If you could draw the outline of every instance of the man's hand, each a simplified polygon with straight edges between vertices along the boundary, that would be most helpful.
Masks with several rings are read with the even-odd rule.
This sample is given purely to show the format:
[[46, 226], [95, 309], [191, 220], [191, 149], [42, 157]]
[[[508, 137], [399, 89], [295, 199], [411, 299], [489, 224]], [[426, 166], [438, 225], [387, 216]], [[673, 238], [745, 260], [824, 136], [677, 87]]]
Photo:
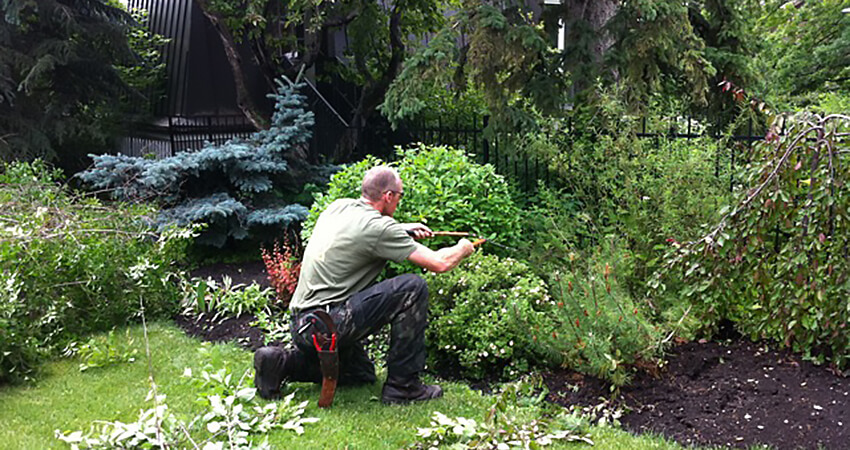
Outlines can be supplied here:
[[404, 230], [410, 234], [416, 239], [424, 239], [433, 237], [433, 232], [430, 228], [423, 224], [419, 223], [403, 223], [405, 224], [400, 224]]
[[465, 238], [461, 238], [455, 246], [461, 248], [464, 253], [464, 258], [470, 255], [475, 252], [475, 248], [471, 241]]

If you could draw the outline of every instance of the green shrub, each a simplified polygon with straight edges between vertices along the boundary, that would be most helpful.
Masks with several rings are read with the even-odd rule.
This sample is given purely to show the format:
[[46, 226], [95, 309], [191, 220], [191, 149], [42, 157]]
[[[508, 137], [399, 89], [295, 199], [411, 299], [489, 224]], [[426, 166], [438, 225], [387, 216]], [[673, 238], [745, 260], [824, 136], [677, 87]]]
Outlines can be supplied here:
[[652, 363], [661, 357], [663, 348], [660, 329], [653, 325], [647, 316], [648, 310], [646, 305], [634, 301], [618, 276], [621, 269], [628, 271], [629, 259], [623, 257], [629, 253], [620, 249], [615, 240], [609, 238], [593, 257], [584, 260], [576, 256], [561, 272], [553, 273], [551, 283], [556, 307], [550, 312], [556, 324], [550, 332], [539, 333], [539, 342], [559, 356], [564, 366], [608, 380], [618, 386], [625, 384], [632, 369], [639, 363]]
[[0, 179], [0, 202], [4, 206], [0, 216], [0, 282], [2, 289], [0, 308], [0, 382], [27, 377], [41, 357], [75, 337], [94, 331], [102, 331], [133, 320], [144, 310], [148, 316], [167, 316], [176, 311], [178, 290], [172, 279], [172, 265], [183, 257], [190, 232], [171, 230], [157, 236], [149, 232], [145, 221], [154, 211], [144, 206], [107, 206], [92, 198], [76, 198], [55, 184], [54, 174], [40, 162], [31, 164], [17, 163], [5, 166]]
[[570, 198], [579, 200], [579, 215], [557, 225], [562, 229], [573, 224], [578, 225], [576, 240], [572, 243], [579, 251], [591, 248], [601, 243], [599, 238], [608, 234], [618, 234], [625, 237], [625, 242], [636, 258], [633, 273], [622, 273], [621, 277], [634, 295], [643, 294], [645, 283], [651, 273], [656, 259], [663, 254], [656, 249], [670, 237], [680, 241], [695, 238], [706, 225], [716, 220], [719, 207], [726, 203], [729, 197], [728, 177], [720, 176], [716, 172], [716, 157], [721, 148], [717, 141], [708, 138], [689, 140], [676, 139], [647, 140], [625, 133], [618, 136], [599, 136], [577, 140], [571, 149], [556, 157], [554, 162], [570, 193]]
[[[394, 163], [404, 183], [405, 196], [394, 217], [400, 222], [423, 222], [433, 230], [454, 231], [472, 231], [489, 238], [497, 238], [500, 243], [510, 245], [519, 239], [521, 230], [520, 211], [514, 203], [505, 179], [496, 173], [491, 165], [477, 165], [461, 151], [447, 147], [429, 147], [421, 145], [405, 150], [399, 150], [400, 160]], [[319, 214], [332, 202], [340, 198], [359, 198], [362, 179], [367, 170], [383, 162], [374, 158], [369, 158], [347, 167], [333, 176], [327, 193], [317, 195], [302, 233], [305, 240], [309, 238]], [[447, 238], [435, 238], [428, 246], [436, 246], [454, 241]]]
[[518, 374], [525, 373], [532, 364], [546, 356], [538, 352], [533, 340], [534, 330], [549, 327], [542, 311], [551, 310], [552, 303], [545, 283], [525, 264], [510, 258], [502, 259], [494, 255], [475, 254], [464, 261], [451, 272], [426, 276], [430, 294], [430, 324], [427, 330], [429, 356], [438, 368], [459, 369], [460, 375], [475, 378], [482, 378], [486, 375], [501, 375], [509, 379], [516, 379]]

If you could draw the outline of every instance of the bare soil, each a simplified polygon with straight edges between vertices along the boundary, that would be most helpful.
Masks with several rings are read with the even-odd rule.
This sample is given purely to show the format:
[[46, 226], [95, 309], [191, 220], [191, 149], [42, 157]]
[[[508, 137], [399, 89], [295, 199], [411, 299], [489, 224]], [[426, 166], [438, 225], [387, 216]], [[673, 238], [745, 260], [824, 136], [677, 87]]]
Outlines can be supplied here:
[[[631, 383], [621, 389], [612, 402], [628, 411], [620, 420], [624, 428], [637, 434], [652, 430], [685, 445], [718, 445], [741, 448], [764, 443], [778, 449], [850, 449], [850, 380], [823, 367], [816, 366], [783, 349], [738, 338], [719, 343], [702, 341], [680, 344], [671, 350], [667, 365], [658, 373], [641, 372], [635, 375]], [[595, 406], [612, 396], [610, 386], [601, 380], [566, 370], [546, 372], [543, 379], [549, 390], [548, 400], [561, 405]], [[262, 345], [262, 331], [250, 326], [252, 317], [246, 316], [225, 319], [178, 317], [176, 322], [190, 334], [211, 341], [237, 340], [253, 350]], [[227, 274], [237, 283], [257, 282], [268, 285], [262, 263], [233, 265], [222, 264], [192, 272], [195, 276], [216, 277]]]
[[[638, 373], [629, 385], [622, 388], [616, 402], [630, 411], [620, 419], [625, 429], [635, 433], [651, 431], [665, 435], [682, 444], [717, 445], [745, 447], [757, 444], [768, 444], [777, 449], [817, 448], [850, 449], [850, 379], [840, 377], [826, 369], [801, 360], [798, 355], [741, 339], [727, 343], [693, 342], [676, 346], [669, 354], [667, 367], [659, 374]], [[546, 374], [543, 378], [550, 390], [549, 400], [566, 406], [572, 404], [592, 405], [600, 403], [600, 397], [608, 397], [608, 386], [600, 380], [565, 371]]]

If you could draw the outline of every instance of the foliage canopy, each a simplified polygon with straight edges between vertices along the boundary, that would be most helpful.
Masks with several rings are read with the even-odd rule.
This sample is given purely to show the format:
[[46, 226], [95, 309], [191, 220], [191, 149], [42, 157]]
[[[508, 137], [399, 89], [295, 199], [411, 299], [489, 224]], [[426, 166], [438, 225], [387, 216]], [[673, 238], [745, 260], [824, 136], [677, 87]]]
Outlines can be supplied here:
[[128, 33], [137, 24], [129, 14], [103, 0], [78, 0], [73, 2], [53, 0], [4, 0], [0, 9], [0, 145], [0, 158], [6, 161], [19, 160], [70, 158], [68, 149], [77, 146], [88, 146], [85, 151], [92, 151], [91, 145], [106, 146], [114, 115], [119, 109], [121, 99], [140, 96], [131, 90], [120, 67], [128, 68], [137, 64], [137, 56], [129, 44]]

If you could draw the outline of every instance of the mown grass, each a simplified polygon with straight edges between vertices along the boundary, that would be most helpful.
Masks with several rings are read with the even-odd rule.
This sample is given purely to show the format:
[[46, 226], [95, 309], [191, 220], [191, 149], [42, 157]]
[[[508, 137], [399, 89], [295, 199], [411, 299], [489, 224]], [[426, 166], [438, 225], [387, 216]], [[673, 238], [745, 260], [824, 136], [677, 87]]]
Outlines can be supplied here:
[[[132, 327], [129, 333], [138, 347], [140, 357], [134, 362], [80, 372], [78, 359], [63, 359], [48, 363], [34, 384], [22, 386], [7, 386], [0, 388], [0, 448], [17, 449], [68, 448], [65, 444], [54, 438], [54, 429], [66, 431], [88, 430], [95, 420], [134, 422], [140, 410], [153, 406], [144, 400], [150, 390], [142, 327]], [[288, 431], [276, 431], [267, 436], [273, 449], [401, 449], [415, 441], [417, 428], [427, 426], [434, 410], [452, 416], [462, 416], [479, 420], [492, 403], [492, 398], [455, 383], [442, 383], [446, 393], [443, 399], [407, 406], [384, 406], [379, 401], [381, 385], [339, 390], [332, 409], [322, 410], [315, 405], [319, 387], [306, 384], [292, 384], [287, 390], [296, 390], [296, 401], [310, 400], [305, 416], [320, 418], [318, 423], [306, 425], [305, 433], [300, 436]], [[208, 345], [188, 337], [170, 323], [155, 323], [148, 328], [154, 376], [159, 393], [166, 394], [169, 409], [186, 421], [205, 410], [197, 401], [198, 392], [182, 375], [187, 366], [197, 373], [208, 363], [228, 364], [236, 374], [248, 373], [247, 384], [251, 376], [251, 353], [232, 345]], [[682, 447], [661, 438], [649, 436], [633, 436], [623, 431], [609, 428], [592, 428], [591, 433], [598, 449], [677, 449]], [[558, 444], [550, 448], [590, 448], [585, 444]]]

